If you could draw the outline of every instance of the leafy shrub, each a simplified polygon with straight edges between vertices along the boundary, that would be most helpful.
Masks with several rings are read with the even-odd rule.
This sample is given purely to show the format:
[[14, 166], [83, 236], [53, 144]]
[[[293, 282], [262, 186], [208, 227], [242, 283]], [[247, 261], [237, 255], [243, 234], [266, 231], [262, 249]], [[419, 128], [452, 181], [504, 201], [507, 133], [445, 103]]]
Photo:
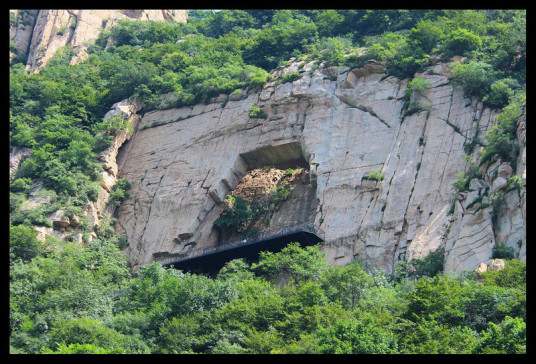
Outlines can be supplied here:
[[492, 322], [489, 325], [488, 329], [483, 336], [474, 350], [475, 353], [494, 354], [500, 353], [515, 354], [522, 354], [526, 353], [526, 324], [523, 319], [519, 318], [506, 317], [506, 319], [498, 325]]
[[482, 178], [482, 175], [479, 171], [479, 166], [472, 162], [472, 156], [464, 154], [463, 156], [466, 160], [468, 164], [467, 171], [457, 173], [455, 177], [456, 179], [452, 185], [455, 189], [455, 193], [459, 193], [468, 190], [471, 179], [478, 178]]
[[270, 191], [271, 195], [271, 200], [273, 204], [277, 206], [278, 205], [284, 201], [287, 200], [290, 194], [291, 190], [290, 186], [285, 179], [280, 183], [278, 183], [278, 185]]
[[486, 148], [482, 153], [480, 159], [480, 164], [484, 163], [491, 158], [494, 154], [498, 154], [502, 160], [515, 163], [519, 152], [519, 145], [517, 141], [517, 123], [522, 111], [522, 102], [524, 102], [524, 97], [523, 95], [517, 100], [515, 100], [507, 106], [503, 108], [502, 112], [497, 117], [497, 124], [492, 127], [485, 136], [486, 142]]
[[325, 63], [324, 67], [335, 66], [339, 66], [344, 64], [346, 60], [346, 55], [351, 53], [352, 49], [352, 43], [350, 39], [343, 37], [324, 37], [306, 49], [313, 58]]
[[374, 170], [366, 174], [363, 178], [364, 179], [368, 180], [381, 181], [384, 179], [384, 175], [381, 172], [381, 168]]
[[426, 90], [432, 85], [430, 81], [420, 78], [417, 77], [409, 81], [407, 87], [404, 92], [404, 95], [407, 100], [409, 100], [413, 94], [421, 94]]
[[398, 261], [395, 266], [395, 272], [394, 279], [399, 280], [405, 277], [410, 278], [433, 277], [443, 271], [444, 266], [445, 252], [444, 248], [440, 247], [434, 251], [429, 252], [426, 256], [419, 258], [415, 258], [408, 261]]
[[104, 47], [107, 36], [111, 36], [114, 40], [116, 48], [122, 45], [128, 45], [148, 47], [155, 43], [176, 42], [179, 37], [183, 35], [183, 27], [179, 24], [171, 22], [160, 22], [154, 21], [140, 22], [125, 20], [120, 20], [107, 32], [102, 34], [99, 38], [99, 41]]
[[407, 38], [412, 41], [426, 52], [432, 51], [442, 40], [445, 36], [443, 30], [432, 22], [421, 19], [414, 28], [411, 28]]
[[[52, 342], [66, 344], [91, 344], [104, 349], [124, 348], [127, 344], [126, 337], [118, 332], [103, 325], [101, 322], [83, 317], [70, 320], [63, 320], [58, 323], [50, 333]], [[59, 346], [54, 349], [59, 349]]]
[[107, 119], [103, 119], [102, 123], [98, 124], [94, 130], [103, 132], [108, 135], [116, 136], [125, 131], [133, 132], [133, 128], [131, 123], [125, 118], [120, 115], [112, 117]]
[[125, 350], [122, 348], [110, 348], [112, 349], [105, 348], [91, 344], [78, 344], [78, 343], [66, 345], [62, 343], [60, 343], [55, 351], [51, 349], [43, 347], [41, 350], [41, 354], [125, 354]]
[[295, 56], [302, 52], [305, 45], [315, 41], [318, 33], [316, 25], [307, 18], [303, 16], [293, 14], [286, 9], [277, 11], [269, 24], [268, 24], [251, 38], [251, 43], [248, 44], [244, 51], [243, 56], [245, 62], [267, 70], [272, 70], [281, 62], [287, 61], [290, 57]]
[[44, 246], [36, 237], [38, 232], [31, 227], [22, 225], [14, 226], [10, 224], [9, 245], [10, 262], [13, 262], [18, 259], [25, 261], [31, 260], [31, 259], [44, 253]]
[[228, 195], [227, 200], [231, 203], [229, 208], [226, 204], [222, 213], [218, 219], [213, 223], [216, 227], [229, 229], [229, 230], [241, 233], [247, 230], [250, 222], [255, 220], [266, 211], [266, 206], [263, 205], [256, 201], [249, 202], [241, 197]]
[[374, 324], [372, 320], [368, 320], [358, 321], [340, 322], [326, 329], [324, 328], [319, 329], [317, 334], [319, 338], [319, 352], [327, 354], [386, 354], [398, 352], [397, 338], [393, 335]]
[[446, 324], [450, 326], [457, 326], [462, 324], [465, 315], [463, 311], [462, 288], [461, 283], [449, 278], [437, 275], [432, 278], [418, 280], [413, 291], [408, 293], [408, 303], [406, 317], [409, 319], [417, 320], [422, 317], [427, 317], [428, 320], [432, 319], [436, 321], [440, 324]]
[[292, 82], [300, 78], [300, 75], [298, 71], [295, 72], [287, 73], [282, 76], [281, 78], [281, 82], [284, 83]]
[[482, 279], [483, 284], [488, 285], [510, 288], [518, 288], [522, 290], [526, 290], [526, 263], [516, 259], [509, 260], [506, 260], [504, 270], [487, 271], [480, 274]]
[[438, 323], [434, 320], [419, 319], [406, 326], [400, 336], [399, 348], [400, 353], [413, 354], [471, 354], [478, 340], [478, 335], [476, 331], [464, 326], [451, 326]]
[[492, 67], [486, 62], [472, 60], [466, 63], [454, 63], [452, 69], [453, 74], [452, 79], [454, 83], [462, 87], [467, 95], [472, 96], [476, 96], [481, 98], [489, 92], [492, 76]]
[[476, 34], [467, 29], [459, 28], [448, 33], [444, 41], [444, 49], [446, 54], [451, 55], [466, 55], [470, 52], [478, 49], [482, 44], [482, 38]]
[[491, 84], [489, 94], [484, 97], [483, 100], [485, 104], [497, 109], [500, 109], [504, 107], [508, 104], [514, 93], [510, 85], [507, 81], [503, 80], [498, 80]]
[[10, 190], [14, 192], [21, 192], [25, 194], [28, 194], [32, 185], [32, 181], [33, 182], [31, 178], [18, 178], [11, 182], [10, 186]]
[[506, 192], [513, 190], [518, 190], [518, 191], [522, 189], [524, 184], [522, 177], [518, 175], [515, 175], [507, 179], [507, 185]]
[[499, 243], [498, 245], [493, 248], [492, 255], [492, 259], [511, 259], [515, 258], [514, 250], [513, 248], [508, 246], [507, 247], [505, 243]]
[[119, 178], [114, 186], [110, 192], [108, 203], [118, 206], [126, 199], [130, 196], [128, 192], [131, 186], [129, 182], [124, 178]]
[[251, 105], [249, 111], [249, 117], [251, 118], [262, 119], [266, 119], [268, 116], [266, 112], [262, 108]]
[[393, 33], [386, 33], [379, 37], [374, 37], [367, 41], [368, 48], [367, 52], [370, 58], [374, 58], [380, 60], [386, 65], [389, 74], [393, 75], [401, 79], [411, 77], [418, 71], [428, 64], [429, 57], [421, 48], [415, 47], [402, 35]]
[[289, 274], [292, 279], [296, 282], [307, 279], [319, 277], [322, 271], [327, 268], [326, 262], [324, 258], [324, 253], [320, 251], [319, 246], [300, 247], [300, 243], [295, 242], [289, 244], [279, 252], [275, 253], [268, 251], [262, 251], [259, 255], [259, 262], [252, 264], [251, 269], [258, 274], [269, 277], [274, 277], [283, 274]]

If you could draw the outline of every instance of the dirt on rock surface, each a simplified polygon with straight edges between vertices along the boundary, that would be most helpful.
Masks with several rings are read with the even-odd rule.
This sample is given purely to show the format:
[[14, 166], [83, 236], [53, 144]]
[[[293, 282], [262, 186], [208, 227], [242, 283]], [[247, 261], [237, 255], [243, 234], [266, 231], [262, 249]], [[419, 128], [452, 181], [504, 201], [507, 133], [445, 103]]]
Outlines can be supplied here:
[[254, 169], [246, 173], [238, 185], [230, 194], [232, 197], [240, 197], [251, 202], [254, 199], [260, 202], [266, 202], [270, 200], [272, 191], [277, 188], [278, 184], [287, 183], [291, 190], [292, 190], [295, 184], [303, 182], [308, 173], [305, 168], [290, 169], [284, 170], [272, 167], [265, 167], [263, 168]]

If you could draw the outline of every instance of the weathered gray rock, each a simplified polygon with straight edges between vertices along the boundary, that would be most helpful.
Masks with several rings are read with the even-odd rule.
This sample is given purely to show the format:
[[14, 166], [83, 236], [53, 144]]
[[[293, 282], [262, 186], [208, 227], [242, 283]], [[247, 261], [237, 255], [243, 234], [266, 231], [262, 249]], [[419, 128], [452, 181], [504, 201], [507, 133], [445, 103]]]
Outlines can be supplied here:
[[15, 51], [10, 49], [10, 60], [17, 55], [27, 54], [34, 26], [39, 10], [10, 10], [10, 13], [17, 17], [16, 25], [10, 26], [10, 41], [12, 41], [16, 49]]

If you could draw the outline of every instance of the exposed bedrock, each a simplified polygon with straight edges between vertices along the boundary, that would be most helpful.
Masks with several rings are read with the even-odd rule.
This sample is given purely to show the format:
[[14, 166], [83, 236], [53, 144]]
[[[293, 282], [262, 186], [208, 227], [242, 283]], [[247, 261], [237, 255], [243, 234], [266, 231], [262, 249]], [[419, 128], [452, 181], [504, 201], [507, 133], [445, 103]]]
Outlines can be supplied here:
[[[447, 250], [447, 269], [476, 269], [480, 262], [489, 260], [496, 236], [488, 210], [473, 212], [457, 206], [454, 214], [448, 214], [454, 192], [452, 186], [456, 174], [467, 167], [463, 146], [477, 135], [482, 138], [493, 124], [494, 113], [475, 100], [468, 99], [448, 81], [448, 64], [439, 63], [417, 76], [431, 81], [431, 88], [415, 97], [424, 107], [419, 111], [404, 117], [404, 92], [408, 81], [387, 76], [382, 66], [371, 64], [356, 70], [340, 67], [314, 69], [298, 62], [279, 72], [301, 71], [301, 78], [290, 83], [271, 82], [258, 92], [250, 91], [243, 99], [233, 100], [223, 96], [206, 105], [145, 112], [141, 116], [136, 133], [121, 149], [118, 156], [118, 177], [126, 177], [131, 183], [130, 197], [118, 209], [117, 231], [128, 236], [128, 252], [134, 270], [156, 260], [164, 262], [175, 257], [190, 257], [218, 243], [213, 223], [219, 216], [225, 196], [237, 186], [245, 172], [261, 165], [303, 159], [310, 167], [309, 175], [314, 194], [315, 211], [306, 216], [325, 232], [323, 248], [332, 264], [345, 264], [358, 258], [390, 273], [397, 259], [419, 257], [442, 246]], [[511, 242], [524, 259], [524, 194], [507, 203], [508, 215], [500, 233], [523, 235]], [[249, 118], [251, 104], [263, 108], [268, 115], [266, 119]], [[365, 177], [371, 171], [379, 171], [384, 179], [377, 181]], [[279, 220], [285, 221], [285, 206], [281, 206]], [[297, 214], [288, 208], [289, 219]]]

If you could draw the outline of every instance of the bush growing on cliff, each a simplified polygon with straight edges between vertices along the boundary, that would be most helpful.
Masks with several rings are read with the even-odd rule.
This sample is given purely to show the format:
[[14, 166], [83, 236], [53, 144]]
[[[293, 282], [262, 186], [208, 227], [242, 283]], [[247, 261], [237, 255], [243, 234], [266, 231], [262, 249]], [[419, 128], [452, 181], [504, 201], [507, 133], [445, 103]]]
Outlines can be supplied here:
[[45, 251], [44, 246], [36, 237], [38, 232], [31, 227], [22, 225], [16, 226], [10, 225], [9, 251], [10, 259], [10, 264], [19, 259], [23, 261], [28, 261], [37, 256], [42, 255]]
[[431, 87], [431, 82], [427, 80], [420, 78], [416, 77], [408, 82], [408, 84], [404, 92], [404, 97], [408, 100], [410, 99], [413, 94], [420, 94]]
[[108, 203], [118, 206], [126, 199], [129, 197], [128, 191], [131, 187], [130, 182], [124, 178], [119, 178], [116, 182], [111, 191], [109, 196]]
[[381, 168], [372, 171], [363, 176], [363, 179], [370, 180], [378, 181], [382, 181], [384, 179], [384, 175], [381, 172]]
[[454, 83], [461, 86], [468, 96], [476, 96], [481, 98], [488, 93], [493, 78], [491, 65], [487, 63], [479, 61], [470, 61], [467, 63], [455, 63], [452, 68], [453, 78], [452, 77]]
[[496, 246], [493, 249], [492, 255], [492, 259], [512, 259], [515, 257], [514, 253], [514, 249], [511, 247], [505, 245], [507, 244], [501, 243]]
[[500, 109], [506, 106], [514, 95], [514, 92], [511, 87], [514, 82], [515, 85], [515, 80], [509, 79], [504, 79], [502, 80], [498, 80], [491, 84], [490, 89], [490, 93], [483, 98], [485, 104], [497, 109]]
[[489, 130], [485, 137], [486, 141], [486, 145], [480, 157], [480, 164], [484, 163], [491, 158], [494, 154], [498, 154], [504, 161], [515, 163], [519, 152], [519, 145], [517, 141], [517, 123], [521, 115], [526, 97], [523, 91], [514, 96], [514, 98], [510, 104], [503, 108], [502, 112], [497, 117], [498, 123]]
[[266, 119], [268, 115], [267, 114], [264, 109], [263, 109], [252, 104], [250, 107], [249, 112], [249, 117], [251, 118], [262, 119]]

